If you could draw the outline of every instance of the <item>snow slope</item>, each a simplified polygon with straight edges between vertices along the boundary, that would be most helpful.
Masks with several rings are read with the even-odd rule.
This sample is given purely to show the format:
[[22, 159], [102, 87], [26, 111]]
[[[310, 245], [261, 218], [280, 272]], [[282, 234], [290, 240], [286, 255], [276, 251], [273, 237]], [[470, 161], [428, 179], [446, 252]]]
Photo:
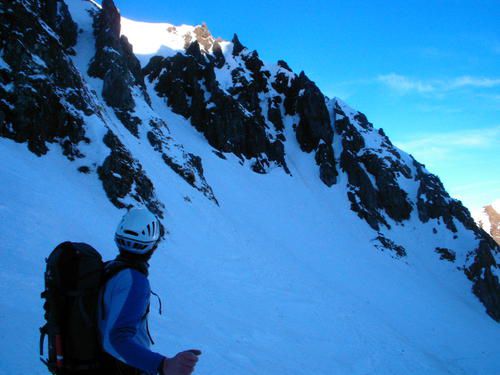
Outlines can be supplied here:
[[[470, 283], [454, 263], [438, 261], [435, 246], [455, 248], [460, 259], [477, 244], [471, 233], [459, 226], [460, 245], [449, 231], [432, 236], [433, 222], [422, 224], [414, 211], [405, 226], [394, 225], [390, 237], [406, 248], [409, 256], [398, 259], [373, 247], [374, 233], [350, 208], [343, 182], [329, 188], [319, 182], [312, 155], [302, 152], [296, 142], [287, 143], [287, 160], [292, 177], [278, 167], [265, 175], [257, 174], [229, 153], [227, 161], [217, 157], [204, 138], [184, 118], [173, 113], [151, 87], [147, 87], [153, 103], [151, 109], [136, 97], [141, 117], [159, 116], [167, 122], [174, 138], [202, 158], [205, 174], [220, 205], [214, 204], [163, 164], [161, 159], [142, 138], [133, 137], [116, 118], [111, 109], [103, 106], [104, 119], [87, 119], [86, 124], [97, 141], [109, 125], [139, 160], [155, 185], [158, 198], [165, 204], [165, 224], [169, 233], [151, 261], [151, 285], [163, 299], [165, 315], [159, 316], [152, 306], [151, 325], [156, 350], [170, 356], [180, 350], [195, 347], [203, 351], [196, 374], [288, 374], [292, 375], [371, 374], [476, 374], [495, 375], [500, 373], [499, 325], [484, 313], [484, 307], [470, 291]], [[114, 256], [113, 232], [123, 212], [109, 202], [94, 171], [88, 175], [77, 172], [78, 164], [63, 157], [57, 145], [42, 159], [26, 151], [26, 147], [0, 137], [0, 218], [2, 237], [0, 275], [0, 354], [0, 374], [43, 374], [47, 372], [37, 358], [38, 326], [42, 326], [43, 261], [53, 247], [65, 240], [89, 242], [108, 259]], [[79, 36], [74, 62], [99, 101], [102, 81], [86, 77], [86, 68], [93, 54], [91, 23], [87, 2], [72, 0], [67, 3], [82, 32]], [[136, 45], [131, 33], [127, 34], [137, 53], [151, 54], [160, 45], [174, 51], [180, 46], [159, 32], [153, 44]], [[109, 150], [93, 141], [87, 152], [97, 164]], [[148, 32], [164, 26], [136, 24]], [[124, 33], [134, 22], [124, 19]]]
[[[183, 200], [182, 183], [174, 184], [175, 177], [167, 175], [155, 181], [164, 187], [158, 192], [167, 204], [168, 212], [165, 222], [170, 234], [152, 259], [151, 282], [154, 290], [163, 297], [165, 314], [159, 317], [153, 307], [151, 317], [156, 350], [169, 354], [190, 347], [199, 347], [204, 351], [197, 373], [244, 374], [334, 374], [473, 374], [495, 374], [500, 366], [498, 352], [499, 326], [486, 315], [477, 299], [469, 291], [463, 274], [419, 251], [430, 247], [424, 241], [409, 240], [405, 243], [416, 255], [403, 262], [377, 252], [370, 245], [366, 230], [336, 193], [281, 176], [261, 176], [237, 167], [231, 169], [232, 181], [220, 176], [221, 162], [214, 158], [207, 169], [222, 203], [220, 209], [205, 199], [185, 192], [192, 202]], [[2, 173], [0, 220], [6, 225], [0, 288], [2, 319], [2, 373], [45, 373], [43, 365], [37, 361], [37, 326], [42, 324], [40, 292], [43, 287], [43, 259], [55, 245], [65, 240], [86, 241], [99, 249], [109, 260], [115, 251], [112, 239], [114, 228], [122, 213], [111, 205], [94, 179], [76, 172], [74, 165], [53, 151], [41, 159], [25, 152], [24, 147], [1, 139]]]

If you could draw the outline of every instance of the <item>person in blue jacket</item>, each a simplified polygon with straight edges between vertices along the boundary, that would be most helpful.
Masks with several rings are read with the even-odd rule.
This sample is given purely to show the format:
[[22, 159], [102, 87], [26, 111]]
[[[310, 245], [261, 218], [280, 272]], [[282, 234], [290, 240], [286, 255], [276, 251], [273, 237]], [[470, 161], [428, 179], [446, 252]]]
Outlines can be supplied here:
[[160, 238], [160, 224], [157, 218], [146, 209], [134, 208], [124, 215], [116, 231], [115, 240], [120, 252], [116, 259], [106, 264], [104, 275], [106, 281], [101, 289], [99, 309], [99, 329], [102, 347], [105, 354], [105, 374], [136, 375], [142, 374], [153, 375], [188, 375], [193, 372], [200, 354], [200, 350], [189, 350], [181, 352], [171, 358], [155, 352], [150, 349], [152, 342], [147, 321], [149, 309], [151, 291], [148, 279], [148, 262], [158, 245]]

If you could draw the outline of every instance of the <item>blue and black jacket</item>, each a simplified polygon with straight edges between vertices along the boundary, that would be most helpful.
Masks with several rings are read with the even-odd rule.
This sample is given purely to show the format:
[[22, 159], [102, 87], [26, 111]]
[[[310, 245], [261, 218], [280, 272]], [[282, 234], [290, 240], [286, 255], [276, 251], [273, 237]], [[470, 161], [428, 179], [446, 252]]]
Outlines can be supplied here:
[[137, 267], [130, 268], [122, 264], [117, 267], [116, 260], [105, 266], [110, 269], [114, 267], [121, 269], [109, 279], [101, 289], [98, 317], [101, 342], [104, 351], [116, 359], [147, 374], [156, 375], [161, 368], [164, 356], [150, 350], [152, 341], [149, 334], [147, 321], [149, 309], [151, 290], [147, 275], [147, 264], [142, 271]]

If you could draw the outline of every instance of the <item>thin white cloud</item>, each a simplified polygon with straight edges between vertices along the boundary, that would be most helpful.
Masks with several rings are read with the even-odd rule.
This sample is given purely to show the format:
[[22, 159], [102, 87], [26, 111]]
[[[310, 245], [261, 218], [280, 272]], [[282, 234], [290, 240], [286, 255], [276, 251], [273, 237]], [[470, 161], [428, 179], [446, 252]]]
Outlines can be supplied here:
[[404, 93], [414, 91], [421, 93], [431, 92], [435, 91], [435, 87], [431, 84], [419, 80], [415, 80], [395, 73], [391, 73], [386, 75], [379, 75], [377, 78], [378, 81], [397, 91]]
[[425, 94], [429, 93], [442, 94], [451, 91], [469, 87], [470, 88], [491, 88], [500, 86], [500, 78], [477, 77], [471, 76], [462, 76], [450, 79], [428, 80], [422, 80], [394, 73], [383, 75], [379, 75], [376, 80], [393, 90], [399, 93], [404, 94], [415, 92], [416, 93]]
[[426, 165], [432, 173], [436, 173], [442, 180], [451, 196], [463, 201], [468, 208], [477, 208], [489, 203], [500, 196], [500, 188], [499, 179], [496, 172], [500, 163], [498, 151], [500, 144], [500, 125], [487, 128], [462, 130], [447, 132], [414, 135], [406, 141], [394, 141], [395, 145], [405, 151], [413, 154], [416, 159]]
[[414, 136], [411, 140], [405, 141], [395, 142], [396, 146], [405, 151], [408, 152], [426, 156], [425, 159], [440, 160], [446, 159], [449, 157], [455, 157], [462, 150], [475, 150], [493, 148], [497, 148], [500, 144], [500, 126], [478, 129], [462, 130], [451, 132], [427, 134]]
[[447, 89], [452, 89], [464, 87], [468, 86], [473, 87], [479, 87], [488, 88], [498, 86], [500, 85], [500, 79], [482, 78], [467, 76], [463, 76], [455, 79], [450, 82]]

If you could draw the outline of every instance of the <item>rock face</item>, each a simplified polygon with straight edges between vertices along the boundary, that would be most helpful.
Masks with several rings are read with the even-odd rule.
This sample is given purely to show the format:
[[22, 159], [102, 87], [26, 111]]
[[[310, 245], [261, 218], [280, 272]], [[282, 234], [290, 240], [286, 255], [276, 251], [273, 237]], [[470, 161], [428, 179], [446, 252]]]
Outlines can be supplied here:
[[316, 162], [320, 169], [320, 178], [324, 184], [330, 187], [336, 183], [338, 174], [336, 167], [333, 148], [331, 144], [322, 143], [318, 147], [315, 158]]
[[77, 27], [72, 19], [67, 6], [65, 2], [60, 0], [47, 0], [39, 2], [41, 17], [51, 29], [55, 31], [59, 37], [62, 44], [67, 51], [76, 44], [77, 38]]
[[458, 201], [451, 198], [444, 188], [441, 182], [437, 176], [424, 172], [423, 165], [415, 161], [414, 163], [417, 173], [416, 178], [420, 183], [419, 189], [417, 195], [418, 199], [417, 203], [419, 218], [424, 222], [434, 219], [442, 220], [450, 231], [458, 232], [454, 221], [456, 220], [462, 223], [468, 229], [478, 232], [478, 229], [471, 216], [469, 211]]
[[478, 249], [468, 255], [472, 260], [470, 266], [465, 269], [465, 273], [469, 279], [473, 282], [473, 291], [486, 308], [488, 314], [497, 321], [500, 322], [500, 285], [498, 276], [500, 267], [496, 261], [494, 255], [499, 256], [500, 249], [493, 240], [481, 240]]
[[246, 47], [243, 46], [238, 37], [237, 34], [234, 34], [232, 41], [233, 46], [232, 55], [234, 56], [238, 56]]
[[497, 244], [500, 244], [500, 200], [498, 200], [493, 203], [485, 206], [477, 212], [474, 213], [474, 219], [478, 226], [486, 232], [495, 240]]
[[146, 175], [140, 163], [134, 159], [117, 137], [109, 130], [103, 139], [104, 143], [111, 151], [109, 155], [104, 161], [97, 171], [100, 178], [103, 184], [104, 189], [109, 198], [114, 205], [120, 208], [129, 207], [122, 200], [129, 195], [135, 200], [145, 205], [151, 211], [163, 219], [163, 204], [156, 199], [153, 183]]
[[387, 216], [397, 222], [402, 222], [409, 219], [412, 209], [407, 192], [402, 189], [398, 181], [401, 176], [407, 179], [412, 178], [412, 172], [402, 161], [398, 152], [384, 135], [380, 135], [378, 144], [374, 147], [370, 147], [365, 143], [364, 134], [374, 133], [373, 125], [366, 120], [366, 116], [358, 112], [351, 116], [347, 115], [336, 102], [334, 108], [336, 130], [341, 138], [343, 148], [340, 159], [340, 166], [347, 175], [349, 184], [348, 197], [351, 203], [351, 208], [375, 230], [379, 230], [383, 226], [390, 228]]
[[[320, 169], [320, 178], [326, 185], [330, 187], [335, 184], [338, 175], [333, 147], [332, 148], [334, 132], [329, 112], [326, 105], [326, 101], [324, 96], [316, 85], [302, 71], [299, 77], [295, 78], [291, 83], [293, 89], [285, 91], [287, 107], [290, 113], [297, 113], [299, 117], [299, 121], [296, 127], [296, 136], [300, 146], [304, 152], [316, 152], [315, 158], [316, 162]], [[285, 69], [289, 69], [285, 62]]]
[[[220, 152], [229, 152], [251, 161], [253, 171], [264, 174], [273, 164], [283, 168], [286, 173], [290, 173], [285, 158], [284, 142], [286, 141], [284, 120], [285, 114], [297, 115], [296, 136], [301, 148], [306, 152], [315, 152], [315, 159], [319, 169], [319, 177], [328, 186], [335, 184], [338, 175], [333, 146], [333, 128], [325, 97], [313, 82], [303, 73], [299, 77], [293, 74], [285, 62], [280, 63], [281, 71], [274, 76], [266, 69], [257, 52], [246, 49], [235, 34], [231, 54], [234, 61], [229, 63], [215, 43], [214, 54], [208, 54], [203, 52], [197, 42], [190, 43], [184, 54], [180, 53], [172, 57], [154, 57], [144, 69], [144, 73], [149, 81], [153, 83], [158, 95], [166, 98], [167, 103], [175, 112], [190, 120], [194, 127], [204, 134], [209, 143]], [[223, 88], [217, 78], [218, 70], [231, 70], [231, 84]]]
[[295, 107], [300, 119], [296, 129], [296, 133], [297, 139], [303, 151], [310, 152], [318, 148], [320, 141], [322, 141], [326, 144], [331, 144], [333, 139], [333, 131], [328, 110], [326, 106], [325, 99], [318, 87], [311, 81], [302, 72], [296, 81], [292, 82], [292, 85], [295, 85], [301, 94], [296, 97], [296, 103]]
[[[193, 42], [187, 49], [185, 54], [180, 53], [172, 57], [154, 57], [144, 69], [144, 73], [150, 82], [154, 82], [154, 86], [159, 96], [166, 98], [168, 104], [174, 112], [188, 118], [196, 129], [204, 134], [208, 142], [218, 151], [233, 153], [241, 158], [253, 159], [252, 167], [256, 172], [263, 173], [268, 166], [273, 162], [288, 171], [284, 157], [284, 147], [281, 139], [270, 139], [267, 134], [265, 121], [260, 109], [258, 93], [265, 89], [256, 83], [250, 84], [243, 75], [239, 75], [237, 70], [233, 72], [233, 82], [237, 83], [234, 88], [230, 91], [231, 95], [220, 87], [217, 81], [215, 72], [217, 61], [212, 55], [203, 55], [197, 42]], [[253, 67], [257, 78], [260, 67], [256, 63]]]
[[102, 95], [107, 104], [114, 109], [116, 115], [133, 135], [138, 136], [138, 127], [142, 122], [140, 118], [133, 114], [136, 105], [133, 94], [135, 88], [140, 92], [146, 102], [151, 103], [145, 88], [144, 79], [139, 61], [135, 56], [131, 45], [125, 36], [120, 36], [121, 20], [118, 10], [112, 0], [103, 0], [102, 5], [102, 10], [94, 12], [94, 28], [96, 53], [89, 67], [88, 75], [103, 79]]
[[[0, 135], [21, 142], [27, 142], [29, 149], [40, 157], [48, 151], [47, 143], [59, 143], [63, 149], [64, 154], [71, 159], [82, 157], [77, 145], [81, 142], [88, 142], [85, 132], [83, 117], [96, 112], [93, 101], [79, 74], [67, 56], [76, 38], [76, 27], [64, 3], [60, 1], [50, 1], [30, 2], [13, 1], [2, 2], [0, 14], [0, 47], [3, 64], [0, 64]], [[52, 32], [48, 25], [59, 25]]]

